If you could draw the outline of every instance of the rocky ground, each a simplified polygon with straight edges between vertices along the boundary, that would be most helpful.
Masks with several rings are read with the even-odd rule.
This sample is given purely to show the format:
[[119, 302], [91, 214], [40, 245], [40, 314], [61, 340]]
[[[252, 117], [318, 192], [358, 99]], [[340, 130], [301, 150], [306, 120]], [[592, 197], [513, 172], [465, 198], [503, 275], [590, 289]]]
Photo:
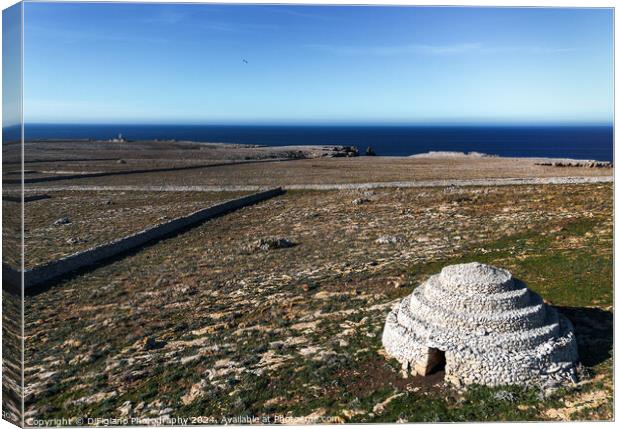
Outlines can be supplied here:
[[[76, 140], [38, 140], [24, 143], [25, 164], [31, 164], [26, 173], [32, 174], [32, 170], [51, 170], [66, 163], [91, 170], [112, 168], [116, 170], [138, 165], [156, 167], [173, 163], [202, 163], [210, 161], [232, 161], [274, 159], [292, 159], [349, 156], [357, 155], [356, 151], [350, 147], [329, 145], [321, 146], [280, 146], [276, 147], [241, 144], [217, 143], [201, 143], [185, 141], [127, 141], [123, 142]], [[6, 143], [3, 147], [3, 161], [6, 165], [5, 174], [11, 174], [19, 171], [21, 148], [19, 144]]]
[[50, 197], [26, 203], [24, 224], [25, 232], [25, 264], [28, 268], [132, 234], [154, 225], [159, 224], [230, 199], [241, 197], [244, 193], [224, 192], [211, 193], [203, 192], [166, 193], [156, 192], [56, 192], [45, 194]]
[[20, 247], [22, 232], [22, 217], [20, 203], [9, 201], [3, 199], [2, 204], [2, 263], [14, 267], [21, 267], [21, 256]]
[[[192, 186], [228, 188], [241, 186], [250, 187], [268, 187], [281, 186], [302, 188], [306, 186], [420, 181], [525, 178], [582, 177], [612, 177], [613, 171], [608, 164], [597, 167], [593, 164], [536, 158], [508, 158], [481, 156], [467, 156], [451, 153], [438, 153], [417, 157], [348, 156], [354, 154], [345, 147], [316, 146], [259, 147], [244, 145], [207, 143], [146, 141], [142, 142], [41, 141], [25, 143], [24, 178], [27, 182], [27, 188], [34, 192], [51, 186], [65, 188], [80, 186], [130, 186], [171, 187]], [[8, 144], [3, 147], [3, 181], [7, 192], [18, 193], [21, 147]]]
[[22, 373], [23, 368], [22, 365], [21, 342], [22, 334], [21, 328], [22, 312], [22, 305], [21, 296], [8, 293], [3, 290], [2, 299], [2, 402], [3, 418], [17, 425], [20, 424], [21, 409]]
[[[612, 281], [613, 197], [611, 184], [398, 188], [369, 191], [296, 191], [226, 215], [90, 272], [71, 277], [48, 290], [25, 299], [26, 410], [28, 419], [68, 417], [77, 425], [80, 418], [135, 418], [141, 423], [188, 417], [187, 423], [223, 423], [255, 417], [272, 422], [353, 422], [613, 419], [612, 348]], [[567, 315], [575, 324], [583, 366], [581, 383], [553, 393], [507, 386], [493, 389], [474, 387], [462, 392], [443, 384], [441, 371], [429, 377], [401, 378], [397, 362], [384, 356], [380, 339], [385, 318], [391, 307], [423, 280], [446, 264], [474, 260], [505, 267]], [[534, 169], [555, 169], [551, 166], [530, 166]], [[330, 174], [318, 166], [315, 174]]]
[[559, 167], [536, 165], [535, 161], [523, 159], [516, 161], [506, 158], [455, 159], [367, 157], [337, 158], [246, 162], [241, 164], [219, 163], [190, 169], [169, 169], [165, 171], [140, 172], [136, 173], [112, 172], [94, 177], [84, 175], [61, 180], [28, 183], [27, 188], [32, 190], [54, 186], [150, 186], [154, 187], [175, 186], [211, 186], [220, 187], [243, 186], [261, 186], [265, 187], [311, 185], [368, 183], [379, 182], [404, 182], [434, 180], [500, 179], [504, 178], [587, 177], [610, 177], [614, 173], [607, 168]]

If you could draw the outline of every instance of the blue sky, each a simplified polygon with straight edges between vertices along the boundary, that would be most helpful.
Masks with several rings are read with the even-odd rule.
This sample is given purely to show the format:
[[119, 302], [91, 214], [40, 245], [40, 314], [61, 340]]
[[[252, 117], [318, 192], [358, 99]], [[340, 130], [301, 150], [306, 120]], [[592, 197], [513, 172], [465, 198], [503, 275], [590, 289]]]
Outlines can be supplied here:
[[179, 4], [95, 4], [29, 3], [25, 4], [24, 101], [25, 122], [92, 123], [270, 123], [588, 123], [611, 122], [613, 113], [612, 9], [472, 8], [187, 5]]

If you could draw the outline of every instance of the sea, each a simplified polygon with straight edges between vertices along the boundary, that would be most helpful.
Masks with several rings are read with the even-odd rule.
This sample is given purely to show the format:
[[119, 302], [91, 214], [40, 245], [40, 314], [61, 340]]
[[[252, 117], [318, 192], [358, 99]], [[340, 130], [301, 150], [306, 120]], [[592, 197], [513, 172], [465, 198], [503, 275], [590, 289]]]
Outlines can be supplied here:
[[[454, 126], [372, 126], [332, 125], [328, 126], [308, 125], [301, 126], [281, 125], [133, 125], [119, 124], [99, 125], [25, 124], [25, 136], [27, 140], [46, 139], [90, 139], [97, 140], [114, 138], [120, 134], [128, 140], [148, 139], [252, 144], [277, 146], [288, 145], [345, 145], [356, 146], [362, 155], [370, 146], [378, 156], [404, 156], [431, 151], [477, 152], [510, 157], [553, 157], [613, 161], [613, 127], [604, 125], [590, 126]], [[2, 130], [6, 137], [10, 137], [11, 130]]]

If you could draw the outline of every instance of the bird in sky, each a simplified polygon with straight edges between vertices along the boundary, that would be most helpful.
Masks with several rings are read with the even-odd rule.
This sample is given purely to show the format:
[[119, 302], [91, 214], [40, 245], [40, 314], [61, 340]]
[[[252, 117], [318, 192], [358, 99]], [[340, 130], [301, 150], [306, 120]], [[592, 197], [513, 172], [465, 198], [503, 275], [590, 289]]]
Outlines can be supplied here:
[[246, 59], [242, 59], [242, 61], [246, 64], [248, 64], [248, 61]]

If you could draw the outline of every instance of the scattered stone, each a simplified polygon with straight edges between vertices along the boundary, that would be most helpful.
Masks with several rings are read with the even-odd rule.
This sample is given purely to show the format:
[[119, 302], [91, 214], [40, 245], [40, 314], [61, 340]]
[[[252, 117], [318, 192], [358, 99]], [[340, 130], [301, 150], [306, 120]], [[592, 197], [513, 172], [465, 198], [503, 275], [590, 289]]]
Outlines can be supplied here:
[[71, 220], [67, 217], [63, 217], [58, 219], [54, 222], [54, 225], [58, 225], [56, 226], [70, 224], [71, 222]]
[[388, 314], [382, 340], [386, 352], [401, 363], [406, 373], [410, 370], [415, 374], [426, 375], [445, 362], [445, 380], [457, 386], [476, 384], [494, 386], [510, 384], [525, 385], [539, 385], [544, 388], [554, 388], [563, 383], [574, 383], [576, 379], [577, 343], [571, 322], [515, 278], [506, 270], [474, 262], [448, 266], [419, 286]]
[[82, 354], [78, 354], [72, 359], [69, 362], [70, 365], [75, 365], [94, 362], [96, 359], [96, 355], [91, 352], [90, 352]]
[[566, 160], [558, 160], [538, 162], [534, 165], [544, 166], [561, 167], [574, 167], [597, 168], [613, 168], [613, 164], [608, 161], [584, 160], [572, 160], [568, 159]]
[[371, 201], [367, 198], [357, 198], [352, 201], [352, 204], [357, 205], [361, 205], [369, 202]]
[[147, 351], [153, 350], [161, 348], [165, 345], [165, 342], [161, 342], [157, 341], [153, 336], [147, 336], [135, 342], [133, 346], [138, 350]]
[[121, 407], [117, 408], [117, 410], [119, 413], [121, 417], [127, 417], [131, 411], [132, 409], [132, 402], [130, 401], [125, 401], [122, 405]]
[[323, 291], [316, 293], [314, 296], [315, 299], [328, 299], [334, 296], [337, 296], [341, 294], [337, 293], [334, 293], [326, 291]]
[[314, 332], [319, 324], [321, 320], [316, 320], [314, 321], [306, 322], [302, 322], [295, 324], [291, 326], [291, 329], [295, 330], [304, 331], [308, 330], [310, 332]]
[[389, 403], [405, 394], [402, 392], [400, 393], [396, 394], [389, 397], [380, 403], [376, 404], [373, 408], [373, 412], [376, 414], [380, 414], [384, 412]]
[[126, 161], [123, 159], [119, 159], [118, 161], [117, 159], [117, 164], [126, 164]]
[[198, 291], [199, 290], [195, 287], [190, 285], [183, 285], [177, 289], [182, 294], [193, 295], [197, 293]]
[[82, 344], [82, 342], [80, 340], [76, 339], [68, 339], [64, 341], [64, 342], [61, 346], [61, 348], [77, 348], [81, 346]]
[[324, 156], [331, 157], [356, 157], [360, 154], [356, 146], [335, 146], [328, 152], [326, 152]]
[[263, 406], [267, 407], [271, 407], [272, 406], [277, 405], [286, 401], [286, 398], [283, 396], [276, 396], [278, 397], [271, 398], [267, 400], [263, 403]]
[[355, 416], [365, 414], [367, 413], [364, 410], [360, 409], [343, 409], [341, 413], [345, 418], [350, 419]]
[[311, 359], [317, 362], [321, 362], [327, 365], [328, 366], [332, 366], [337, 363], [339, 362], [339, 358], [336, 352], [332, 351], [326, 351], [324, 350], [319, 352]]
[[401, 243], [405, 241], [403, 237], [399, 235], [394, 235], [396, 236], [382, 236], [375, 240], [376, 243], [384, 245], [389, 244], [396, 244]]
[[95, 404], [103, 401], [117, 396], [117, 392], [112, 391], [110, 392], [100, 392], [93, 395], [80, 398], [72, 401], [71, 400], [65, 405], [74, 406], [81, 406]]
[[188, 393], [180, 398], [184, 405], [188, 405], [192, 403], [198, 399], [204, 396], [206, 392], [209, 385], [208, 381], [202, 379], [201, 381], [192, 385]]
[[[366, 337], [366, 332], [377, 332], [397, 297], [408, 295], [417, 284], [406, 285], [407, 291], [394, 288], [388, 281], [411, 265], [419, 266], [462, 253], [454, 250], [451, 238], [460, 233], [475, 252], [506, 235], [505, 231], [547, 231], [556, 225], [566, 225], [579, 218], [603, 219], [592, 231], [599, 237], [612, 240], [609, 198], [598, 200], [603, 193], [593, 186], [529, 186], [493, 188], [485, 207], [450, 208], [449, 215], [435, 210], [448, 199], [441, 186], [423, 190], [403, 190], [400, 197], [395, 190], [381, 189], [369, 205], [352, 207], [351, 200], [367, 195], [349, 190], [312, 196], [312, 204], [300, 200], [300, 207], [292, 209], [290, 194], [277, 209], [265, 213], [258, 223], [250, 212], [241, 215], [253, 228], [241, 231], [224, 222], [227, 231], [238, 231], [237, 235], [207, 233], [198, 241], [195, 233], [183, 238], [183, 248], [198, 256], [189, 264], [177, 255], [162, 257], [137, 287], [131, 287], [132, 272], [120, 272], [111, 279], [100, 278], [102, 288], [113, 282], [116, 288], [94, 300], [69, 288], [59, 288], [47, 293], [58, 303], [72, 297], [71, 318], [48, 312], [45, 323], [34, 313], [27, 322], [34, 339], [47, 340], [44, 346], [32, 351], [41, 355], [41, 371], [52, 369], [61, 372], [51, 384], [32, 383], [34, 399], [26, 404], [40, 410], [47, 397], [61, 408], [63, 391], [74, 392], [71, 398], [89, 395], [89, 380], [105, 377], [120, 396], [102, 405], [114, 413], [130, 397], [138, 403], [152, 375], [152, 364], [161, 365], [166, 374], [173, 374], [177, 367], [193, 371], [198, 377], [167, 392], [156, 412], [166, 407], [193, 409], [207, 400], [230, 394], [233, 399], [247, 386], [243, 378], [265, 368], [262, 377], [281, 374], [279, 369], [274, 371], [276, 359], [287, 359], [282, 369], [300, 382], [308, 363], [318, 368], [312, 354], [303, 360], [297, 350], [316, 344], [326, 351], [334, 350], [350, 362], [333, 372], [346, 376], [352, 368], [356, 381], [363, 383], [365, 373], [374, 369], [363, 366], [382, 343]], [[128, 316], [146, 330], [135, 329], [133, 339], [118, 338], [128, 346], [147, 335], [169, 341], [163, 349], [145, 352], [133, 349], [113, 350], [94, 365], [72, 366], [67, 363], [74, 356], [110, 343]], [[305, 241], [299, 248], [239, 256], [240, 246], [270, 235]], [[305, 393], [325, 391], [317, 378], [311, 378], [286, 389], [284, 401], [276, 410], [285, 410]], [[49, 336], [49, 325], [55, 329], [85, 325], [83, 349], [58, 349], [68, 337]], [[204, 397], [185, 407], [180, 400], [200, 378], [208, 379], [206, 369], [212, 367], [214, 378]], [[364, 404], [346, 400], [328, 407], [329, 415], [344, 414], [338, 408], [363, 409], [368, 416], [375, 404], [398, 391], [392, 391]], [[408, 245], [382, 247], [373, 242], [379, 235], [404, 233]], [[240, 368], [213, 368], [212, 362], [226, 356], [240, 356]], [[444, 393], [416, 379], [398, 386], [424, 385], [415, 398]], [[311, 333], [291, 329], [292, 323], [322, 321]], [[190, 285], [199, 291], [190, 301], [178, 295], [183, 285]], [[254, 355], [253, 345], [268, 341], [273, 354]], [[144, 404], [133, 407], [131, 415], [145, 418], [149, 415]], [[65, 409], [74, 415], [89, 414], [97, 406]], [[537, 249], [526, 246], [510, 258], [528, 257]], [[244, 330], [242, 335], [234, 335], [241, 324], [247, 327], [254, 324], [266, 330]], [[231, 408], [232, 399], [219, 411], [233, 415], [244, 408]], [[345, 321], [355, 321], [369, 315], [368, 324], [339, 326]], [[303, 293], [302, 283], [317, 283], [319, 288]], [[394, 416], [395, 404], [389, 404], [382, 416]], [[171, 316], [164, 321], [156, 315], [158, 307]], [[308, 222], [306, 213], [320, 213], [320, 219]], [[346, 385], [334, 383], [333, 393], [341, 393]], [[408, 207], [407, 217], [398, 217], [399, 207]], [[532, 412], [541, 412], [548, 404], [532, 407]], [[461, 192], [474, 195], [474, 188], [461, 188]], [[139, 382], [131, 381], [140, 370], [143, 374]], [[104, 320], [110, 318], [109, 328], [101, 329]], [[266, 309], [248, 314], [248, 307]], [[239, 379], [236, 386], [226, 384], [235, 377]], [[59, 385], [58, 394], [45, 391]], [[604, 348], [606, 343], [585, 343]], [[44, 308], [48, 298], [35, 306]], [[323, 290], [327, 292], [313, 299], [314, 294]], [[105, 298], [120, 295], [121, 301]], [[354, 354], [357, 349], [367, 349], [360, 355]], [[391, 383], [391, 376], [378, 382]], [[75, 378], [76, 371], [85, 377]], [[502, 402], [515, 407], [518, 403]], [[58, 231], [72, 229], [53, 227]], [[399, 404], [407, 397], [396, 399]]]
[[376, 156], [376, 153], [373, 148], [369, 146], [369, 147], [366, 148], [366, 153], [365, 151], [366, 156]]
[[405, 277], [403, 276], [402, 276], [390, 279], [389, 284], [393, 287], [398, 289], [399, 288], [405, 287], [407, 285], [407, 281]]
[[288, 248], [295, 246], [295, 243], [286, 238], [268, 238], [264, 239], [260, 239], [254, 243], [254, 248], [266, 251], [270, 250]]
[[165, 276], [161, 276], [156, 280], [154, 284], [154, 288], [157, 289], [165, 285], [169, 282], [168, 278]]
[[500, 390], [494, 394], [494, 398], [501, 401], [511, 402], [515, 402], [517, 398], [516, 397], [513, 393], [504, 390]]
[[67, 245], [68, 244], [72, 244], [73, 245], [82, 243], [86, 243], [88, 240], [80, 238], [72, 237], [66, 240]]

